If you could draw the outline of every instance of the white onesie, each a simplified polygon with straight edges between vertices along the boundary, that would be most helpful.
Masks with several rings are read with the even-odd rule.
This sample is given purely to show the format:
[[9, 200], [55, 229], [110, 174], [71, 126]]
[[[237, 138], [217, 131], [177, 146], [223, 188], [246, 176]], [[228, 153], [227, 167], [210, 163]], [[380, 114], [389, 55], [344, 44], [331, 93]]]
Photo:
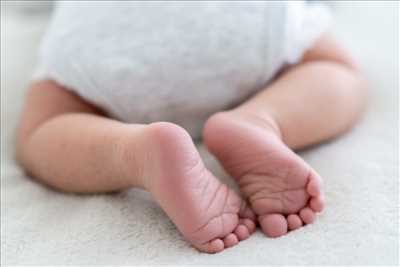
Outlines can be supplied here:
[[264, 87], [285, 64], [296, 63], [305, 51], [328, 27], [330, 20], [329, 13], [323, 7], [301, 2], [263, 1], [228, 2], [224, 1], [172, 2], [104, 1], [65, 1], [57, 4], [50, 26], [42, 42], [39, 57], [39, 63], [33, 79], [52, 79], [104, 110], [112, 117], [130, 123], [147, 123], [157, 121], [170, 121], [185, 127], [193, 137], [198, 137], [203, 123], [211, 114], [237, 105]]

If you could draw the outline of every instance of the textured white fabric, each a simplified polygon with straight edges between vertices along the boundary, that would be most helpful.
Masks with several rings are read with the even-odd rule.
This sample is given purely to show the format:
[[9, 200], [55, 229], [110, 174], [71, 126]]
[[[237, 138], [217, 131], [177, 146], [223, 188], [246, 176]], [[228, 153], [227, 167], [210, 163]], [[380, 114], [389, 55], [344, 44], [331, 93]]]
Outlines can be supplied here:
[[[106, 195], [82, 196], [56, 192], [32, 180], [14, 162], [14, 136], [23, 98], [36, 61], [34, 56], [47, 21], [39, 18], [26, 15], [1, 14], [1, 238], [1, 264], [38, 265], [121, 265], [197, 264], [206, 265], [331, 265], [399, 265], [398, 248], [398, 127], [398, 42], [394, 27], [397, 22], [397, 3], [342, 2], [337, 9], [335, 29], [338, 38], [350, 47], [361, 61], [371, 84], [370, 109], [365, 119], [351, 132], [339, 139], [302, 153], [302, 156], [324, 177], [327, 201], [327, 208], [316, 223], [278, 239], [267, 239], [258, 231], [249, 239], [235, 247], [217, 255], [209, 255], [198, 253], [183, 241], [173, 225], [147, 193], [136, 190]], [[201, 153], [210, 169], [223, 179], [227, 178], [212, 158], [201, 148]], [[13, 1], [1, 1], [7, 3], [11, 5]], [[2, 8], [3, 13], [10, 9]]]
[[137, 1], [109, 2], [79, 2], [68, 1], [58, 3], [51, 26], [43, 41], [40, 54], [40, 60], [35, 79], [50, 78], [71, 89], [87, 100], [101, 107], [112, 116], [124, 121], [134, 123], [147, 123], [157, 121], [172, 121], [186, 128], [194, 137], [198, 137], [203, 123], [211, 114], [236, 105], [263, 87], [284, 64], [298, 61], [306, 48], [329, 27], [329, 13], [324, 8], [306, 5], [302, 2], [286, 2], [252, 1], [234, 2], [225, 1], [195, 2], [141, 2]]
[[286, 63], [293, 64], [297, 63], [301, 58], [305, 50], [308, 49], [315, 39], [323, 33], [328, 28], [331, 23], [331, 17], [327, 10], [324, 6], [313, 4], [306, 4], [302, 1], [293, 1], [287, 5], [286, 18], [285, 30], [285, 34], [283, 47], [285, 47], [283, 54], [285, 55], [284, 60]]

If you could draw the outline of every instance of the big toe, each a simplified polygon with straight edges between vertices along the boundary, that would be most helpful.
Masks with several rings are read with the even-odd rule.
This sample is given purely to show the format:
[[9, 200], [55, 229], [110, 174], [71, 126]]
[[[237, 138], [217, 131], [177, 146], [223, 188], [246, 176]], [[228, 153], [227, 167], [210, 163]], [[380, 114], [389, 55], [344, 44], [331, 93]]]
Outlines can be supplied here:
[[273, 238], [281, 236], [286, 234], [288, 230], [288, 224], [286, 219], [283, 215], [279, 214], [266, 214], [268, 215], [263, 215], [258, 218], [259, 222], [263, 232], [269, 237], [273, 237]]

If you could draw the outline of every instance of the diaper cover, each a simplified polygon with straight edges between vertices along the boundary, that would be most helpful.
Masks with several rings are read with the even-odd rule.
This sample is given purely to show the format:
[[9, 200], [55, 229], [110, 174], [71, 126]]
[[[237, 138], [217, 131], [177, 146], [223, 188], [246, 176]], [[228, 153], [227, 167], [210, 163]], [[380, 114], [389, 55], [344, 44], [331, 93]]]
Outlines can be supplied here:
[[264, 87], [284, 65], [298, 62], [306, 49], [329, 27], [330, 13], [323, 7], [296, 1], [246, 1], [240, 2], [196, 1], [192, 2], [178, 1], [171, 2], [109, 1], [65, 1], [57, 3], [49, 28], [44, 37], [40, 48], [38, 64], [34, 76], [34, 80], [51, 79], [103, 110], [111, 117], [130, 123], [148, 123], [158, 121], [167, 121], [176, 123], [187, 129], [193, 137], [199, 137], [203, 123], [213, 113], [236, 106]]

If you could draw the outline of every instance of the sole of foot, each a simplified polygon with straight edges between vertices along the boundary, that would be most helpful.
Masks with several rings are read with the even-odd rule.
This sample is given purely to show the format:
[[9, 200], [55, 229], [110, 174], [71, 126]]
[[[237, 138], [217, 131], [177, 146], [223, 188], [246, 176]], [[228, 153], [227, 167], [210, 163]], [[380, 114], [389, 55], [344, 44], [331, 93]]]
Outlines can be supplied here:
[[203, 252], [216, 253], [233, 246], [246, 239], [255, 231], [255, 215], [240, 197], [226, 185], [222, 183], [205, 167], [189, 134], [182, 128], [174, 124], [165, 122], [152, 123], [144, 130], [146, 147], [146, 165], [143, 171], [144, 175], [148, 181], [146, 189], [152, 194], [159, 204], [183, 235], [194, 247]]
[[312, 224], [315, 220], [316, 214], [324, 209], [324, 197], [322, 191], [322, 181], [320, 177], [310, 166], [283, 143], [280, 137], [279, 129], [271, 118], [263, 118], [253, 115], [245, 114], [235, 111], [216, 113], [208, 120], [204, 128], [203, 139], [210, 152], [216, 156], [226, 170], [237, 182], [242, 193], [246, 198], [256, 215], [263, 232], [270, 237], [278, 237], [284, 235], [289, 231], [297, 229], [305, 224]]

